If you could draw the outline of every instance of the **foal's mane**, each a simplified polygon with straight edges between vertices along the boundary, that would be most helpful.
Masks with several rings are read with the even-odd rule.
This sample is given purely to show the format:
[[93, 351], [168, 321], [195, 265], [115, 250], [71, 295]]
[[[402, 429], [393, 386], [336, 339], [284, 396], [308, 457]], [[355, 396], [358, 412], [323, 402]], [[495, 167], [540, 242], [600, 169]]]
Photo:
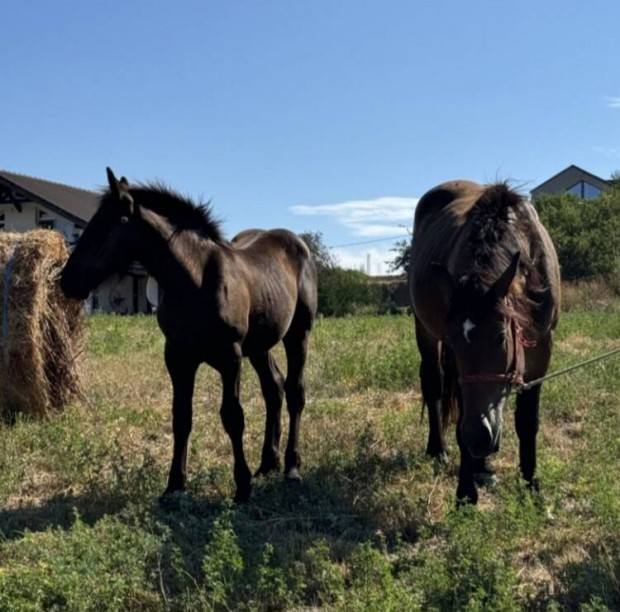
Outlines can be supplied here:
[[[135, 203], [142, 207], [146, 208], [163, 217], [174, 227], [176, 231], [192, 230], [202, 237], [207, 238], [217, 243], [221, 243], [225, 241], [221, 228], [221, 222], [213, 214], [210, 202], [194, 202], [191, 198], [182, 195], [160, 181], [144, 183], [138, 183], [129, 187], [129, 192]], [[110, 193], [106, 192], [102, 199], [109, 197]]]
[[539, 276], [530, 258], [528, 234], [530, 229], [527, 217], [521, 213], [525, 199], [505, 181], [488, 185], [471, 209], [468, 216], [469, 232], [469, 252], [464, 255], [469, 258], [471, 266], [465, 284], [478, 291], [483, 287], [490, 287], [507, 268], [513, 255], [519, 250], [521, 254], [520, 266], [514, 281], [509, 290], [506, 301], [500, 304], [500, 309], [506, 317], [514, 319], [524, 327], [529, 327], [532, 323], [532, 303], [528, 298], [527, 289], [538, 289], [540, 283]]

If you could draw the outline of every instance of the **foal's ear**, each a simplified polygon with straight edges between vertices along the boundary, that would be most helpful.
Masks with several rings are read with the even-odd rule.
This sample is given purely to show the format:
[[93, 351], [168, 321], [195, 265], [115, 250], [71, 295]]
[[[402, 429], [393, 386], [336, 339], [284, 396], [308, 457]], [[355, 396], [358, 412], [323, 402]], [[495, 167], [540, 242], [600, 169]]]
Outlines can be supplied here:
[[106, 167], [107, 178], [110, 190], [111, 193], [118, 196], [119, 192], [119, 185], [117, 180], [113, 172], [110, 167]]
[[487, 293], [489, 299], [495, 302], [499, 301], [507, 295], [516, 274], [520, 260], [520, 251], [517, 251], [513, 256], [510, 263], [506, 269], [490, 288]]
[[455, 282], [450, 272], [444, 264], [436, 262], [431, 262], [431, 268], [436, 282], [445, 304], [449, 306], [455, 287]]
[[119, 180], [117, 180], [112, 170], [108, 166], [106, 169], [110, 190], [111, 193], [125, 205], [127, 206], [129, 215], [133, 213], [133, 199], [129, 192], [129, 184], [127, 180], [124, 176]]

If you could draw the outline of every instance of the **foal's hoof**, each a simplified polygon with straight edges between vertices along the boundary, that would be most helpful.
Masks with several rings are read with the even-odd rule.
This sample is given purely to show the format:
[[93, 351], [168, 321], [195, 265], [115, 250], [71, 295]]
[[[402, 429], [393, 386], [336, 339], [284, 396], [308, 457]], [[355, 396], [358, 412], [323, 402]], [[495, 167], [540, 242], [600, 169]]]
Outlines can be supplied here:
[[175, 511], [179, 509], [183, 499], [184, 499], [188, 496], [184, 490], [178, 490], [172, 491], [167, 489], [158, 499], [158, 503], [161, 508], [168, 511]]
[[234, 503], [243, 504], [247, 503], [249, 501], [251, 494], [251, 486], [244, 488], [238, 488], [233, 499]]
[[476, 490], [475, 486], [471, 487], [462, 487], [458, 486], [456, 494], [456, 502], [457, 508], [462, 508], [477, 504], [478, 500], [478, 494]]
[[274, 473], [280, 473], [281, 469], [280, 465], [274, 464], [265, 464], [261, 463], [261, 464], [255, 473], [253, 477], [267, 476]]
[[534, 493], [539, 493], [540, 491], [540, 484], [537, 478], [533, 478], [530, 480], [526, 481], [526, 485], [529, 490]]
[[294, 467], [287, 471], [286, 476], [286, 480], [290, 482], [300, 482], [302, 479], [301, 474], [298, 468]]

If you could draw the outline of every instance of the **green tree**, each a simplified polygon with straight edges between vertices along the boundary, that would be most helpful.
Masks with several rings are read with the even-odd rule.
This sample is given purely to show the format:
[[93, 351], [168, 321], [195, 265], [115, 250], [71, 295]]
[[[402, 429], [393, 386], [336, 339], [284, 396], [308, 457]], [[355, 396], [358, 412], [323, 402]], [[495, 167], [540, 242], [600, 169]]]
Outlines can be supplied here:
[[321, 275], [323, 271], [335, 268], [337, 265], [337, 259], [331, 251], [330, 248], [325, 245], [323, 235], [320, 231], [314, 232], [310, 231], [306, 231], [299, 234], [299, 235], [305, 242], [313, 255], [319, 276]]
[[534, 202], [542, 222], [547, 228], [555, 245], [562, 270], [562, 277], [566, 280], [574, 280], [600, 276], [616, 280], [620, 270], [620, 187], [613, 186], [597, 199], [584, 200], [567, 193], [539, 196]]
[[406, 238], [395, 243], [394, 247], [389, 250], [395, 253], [394, 258], [385, 262], [388, 266], [388, 272], [393, 273], [401, 271], [408, 275], [411, 249], [411, 238]]
[[307, 244], [314, 258], [317, 267], [318, 283], [318, 313], [327, 316], [342, 316], [364, 312], [380, 313], [387, 311], [387, 301], [381, 288], [377, 285], [369, 282], [369, 277], [361, 271], [347, 270], [338, 267], [337, 260], [329, 248], [325, 245], [322, 233], [306, 231], [299, 235]]

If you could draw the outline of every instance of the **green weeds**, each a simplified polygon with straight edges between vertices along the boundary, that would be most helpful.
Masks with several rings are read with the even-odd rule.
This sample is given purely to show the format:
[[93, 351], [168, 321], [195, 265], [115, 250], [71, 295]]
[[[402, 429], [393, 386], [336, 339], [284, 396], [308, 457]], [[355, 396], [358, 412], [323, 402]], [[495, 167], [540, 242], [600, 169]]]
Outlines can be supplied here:
[[[455, 511], [457, 453], [453, 430], [448, 433], [452, 462], [443, 467], [423, 457], [427, 424], [419, 421], [418, 359], [410, 317], [402, 316], [366, 316], [319, 320], [311, 341], [307, 378], [307, 402], [301, 433], [304, 481], [291, 485], [278, 475], [255, 480], [251, 503], [232, 507], [232, 459], [230, 445], [219, 420], [219, 379], [207, 368], [199, 372], [190, 452], [188, 492], [159, 506], [171, 453], [170, 389], [162, 359], [163, 341], [153, 318], [98, 316], [90, 318], [85, 370], [88, 403], [72, 406], [45, 423], [22, 420], [2, 428], [0, 439], [0, 610], [229, 610], [268, 611], [324, 608], [330, 610], [611, 610], [620, 608], [620, 359], [616, 358], [546, 383], [543, 391], [539, 453], [540, 493], [532, 494], [518, 476], [518, 446], [508, 414], [501, 453], [494, 459], [501, 483], [492, 491], [482, 491], [478, 507]], [[556, 339], [552, 371], [619, 346], [620, 322], [616, 308], [586, 310], [576, 307], [564, 315]], [[242, 399], [246, 412], [246, 452], [252, 468], [259, 463], [265, 412], [257, 381], [248, 364], [243, 373]], [[282, 350], [276, 352], [284, 370]]]

